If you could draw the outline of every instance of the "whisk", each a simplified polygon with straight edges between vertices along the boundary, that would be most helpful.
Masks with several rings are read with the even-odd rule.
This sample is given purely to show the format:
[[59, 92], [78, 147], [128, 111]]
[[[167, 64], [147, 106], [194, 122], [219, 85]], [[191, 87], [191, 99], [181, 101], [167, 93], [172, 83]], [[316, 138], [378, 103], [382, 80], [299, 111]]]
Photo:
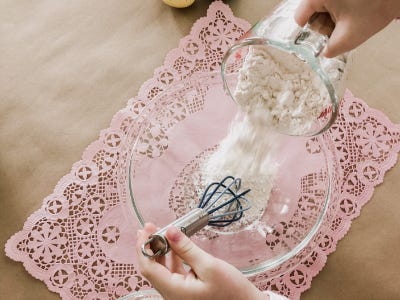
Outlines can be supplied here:
[[226, 176], [222, 181], [209, 184], [206, 188], [201, 198], [197, 208], [192, 210], [188, 213], [150, 236], [148, 240], [143, 244], [141, 249], [143, 254], [149, 258], [154, 258], [165, 255], [171, 249], [165, 235], [167, 229], [171, 226], [175, 226], [189, 237], [203, 228], [207, 225], [219, 227], [225, 227], [242, 218], [244, 211], [250, 209], [251, 205], [249, 200], [244, 197], [251, 190], [249, 189], [240, 192], [241, 184], [241, 179], [230, 176]]

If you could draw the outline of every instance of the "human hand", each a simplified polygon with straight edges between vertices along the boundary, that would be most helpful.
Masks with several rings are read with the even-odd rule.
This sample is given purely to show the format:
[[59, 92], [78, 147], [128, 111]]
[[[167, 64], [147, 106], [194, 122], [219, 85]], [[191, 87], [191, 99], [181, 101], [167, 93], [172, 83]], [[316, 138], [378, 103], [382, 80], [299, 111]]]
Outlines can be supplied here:
[[323, 53], [326, 57], [333, 57], [345, 52], [353, 49], [364, 42], [376, 33], [385, 27], [394, 19], [400, 16], [400, 0], [302, 0], [295, 14], [295, 20], [300, 26], [304, 26], [308, 21], [318, 13], [317, 19], [326, 27], [331, 27], [334, 22], [334, 28], [327, 45]]
[[[147, 240], [150, 234], [154, 233], [156, 229], [155, 225], [151, 224], [146, 224], [143, 230], [138, 231], [136, 248], [137, 258], [142, 275], [147, 278], [166, 300], [177, 300], [216, 299], [220, 300], [224, 299], [247, 300], [268, 299], [268, 295], [264, 294], [255, 287], [241, 272], [231, 265], [210, 255], [198, 247], [185, 235], [181, 231], [174, 227], [169, 228], [166, 233], [166, 237], [169, 242], [172, 251], [165, 256], [154, 260], [148, 258], [143, 255], [141, 251], [141, 247]], [[190, 266], [190, 270], [185, 269], [183, 261]]]

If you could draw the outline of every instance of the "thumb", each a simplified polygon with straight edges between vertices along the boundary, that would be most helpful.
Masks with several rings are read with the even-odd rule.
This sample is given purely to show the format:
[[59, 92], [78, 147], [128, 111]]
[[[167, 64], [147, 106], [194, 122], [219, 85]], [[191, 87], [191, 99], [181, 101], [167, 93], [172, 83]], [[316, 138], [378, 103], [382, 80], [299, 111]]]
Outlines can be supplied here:
[[354, 36], [352, 28], [348, 25], [346, 21], [338, 21], [334, 29], [322, 54], [327, 57], [330, 58], [337, 56], [352, 49], [362, 41], [358, 41], [359, 37]]
[[201, 278], [202, 275], [207, 268], [212, 265], [212, 262], [215, 258], [206, 252], [201, 249], [191, 241], [188, 237], [175, 227], [169, 227], [166, 233], [166, 237], [172, 250], [193, 269], [197, 276]]

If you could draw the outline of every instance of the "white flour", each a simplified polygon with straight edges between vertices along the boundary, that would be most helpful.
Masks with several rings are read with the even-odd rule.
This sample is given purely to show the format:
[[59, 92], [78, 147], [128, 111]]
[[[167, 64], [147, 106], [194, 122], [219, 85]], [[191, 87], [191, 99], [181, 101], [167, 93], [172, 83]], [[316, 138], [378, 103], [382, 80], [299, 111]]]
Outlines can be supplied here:
[[273, 184], [273, 180], [277, 170], [277, 165], [272, 156], [278, 142], [273, 133], [268, 132], [268, 127], [262, 115], [262, 111], [258, 110], [247, 114], [243, 116], [238, 115], [236, 119], [232, 124], [228, 134], [220, 144], [218, 148], [211, 156], [204, 166], [203, 173], [205, 176], [205, 183], [208, 183], [222, 180], [226, 175], [231, 175], [242, 179], [242, 189], [251, 188], [250, 193], [246, 196], [251, 202], [251, 209], [245, 212], [243, 218], [238, 222], [234, 223], [227, 228], [228, 231], [234, 231], [248, 227], [261, 217], [266, 207]]
[[243, 65], [239, 72], [238, 84], [234, 93], [234, 97], [244, 111], [251, 111], [255, 109], [262, 109], [265, 113], [265, 117], [271, 126], [282, 132], [298, 135], [304, 134], [310, 131], [320, 115], [330, 104], [330, 97], [320, 78], [302, 62], [290, 54], [270, 48], [268, 52], [262, 47], [254, 46], [250, 48]]
[[[256, 227], [267, 206], [278, 168], [278, 164], [274, 158], [275, 152], [279, 145], [279, 136], [276, 130], [297, 135], [303, 134], [313, 129], [314, 123], [331, 102], [328, 92], [319, 77], [304, 63], [290, 54], [270, 48], [268, 52], [262, 47], [251, 45], [240, 70], [234, 96], [240, 107], [240, 111], [232, 123], [227, 136], [222, 140], [217, 150], [209, 159], [204, 166], [203, 171], [206, 183], [218, 181], [228, 175], [242, 178], [242, 186], [252, 189], [248, 196], [252, 203], [252, 208], [244, 213], [244, 217], [238, 222], [229, 226], [230, 232], [240, 229]], [[327, 71], [332, 80], [341, 76], [336, 64]]]

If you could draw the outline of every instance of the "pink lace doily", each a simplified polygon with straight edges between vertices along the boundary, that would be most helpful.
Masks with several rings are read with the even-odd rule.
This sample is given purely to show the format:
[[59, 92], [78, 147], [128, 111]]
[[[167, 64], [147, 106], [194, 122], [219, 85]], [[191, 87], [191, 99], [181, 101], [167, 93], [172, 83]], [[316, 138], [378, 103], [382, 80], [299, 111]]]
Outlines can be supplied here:
[[[44, 199], [42, 207], [28, 218], [23, 229], [10, 238], [6, 245], [6, 254], [12, 259], [22, 262], [29, 273], [46, 283], [49, 289], [60, 294], [63, 299], [115, 299], [128, 293], [150, 287], [149, 283], [137, 272], [133, 252], [136, 232], [122, 223], [120, 216], [125, 205], [117, 187], [117, 170], [126, 160], [121, 151], [129, 129], [140, 121], [139, 114], [150, 100], [174, 82], [187, 78], [198, 72], [207, 72], [218, 70], [221, 59], [230, 44], [250, 28], [249, 22], [234, 17], [229, 7], [218, 0], [211, 4], [206, 17], [201, 18], [194, 24], [190, 34], [182, 39], [178, 48], [172, 50], [167, 56], [164, 65], [155, 70], [154, 77], [143, 84], [137, 96], [129, 101], [126, 107], [115, 115], [109, 128], [102, 131], [99, 138], [86, 149], [81, 160], [73, 165], [70, 173], [63, 177], [56, 186], [53, 193]], [[273, 290], [292, 299], [299, 299], [301, 293], [310, 287], [312, 279], [323, 267], [329, 254], [335, 250], [337, 242], [346, 234], [354, 218], [358, 216], [362, 207], [371, 197], [375, 186], [383, 181], [384, 173], [395, 164], [400, 147], [400, 125], [393, 125], [384, 114], [371, 108], [347, 91], [336, 122], [330, 131], [342, 173], [340, 194], [333, 206], [337, 208], [324, 222], [314, 240], [313, 254], [305, 256], [301, 264], [290, 267], [290, 261], [280, 268], [288, 268], [288, 272], [271, 280], [265, 273], [251, 278], [259, 288]], [[314, 140], [310, 138], [309, 147], [313, 149]]]

